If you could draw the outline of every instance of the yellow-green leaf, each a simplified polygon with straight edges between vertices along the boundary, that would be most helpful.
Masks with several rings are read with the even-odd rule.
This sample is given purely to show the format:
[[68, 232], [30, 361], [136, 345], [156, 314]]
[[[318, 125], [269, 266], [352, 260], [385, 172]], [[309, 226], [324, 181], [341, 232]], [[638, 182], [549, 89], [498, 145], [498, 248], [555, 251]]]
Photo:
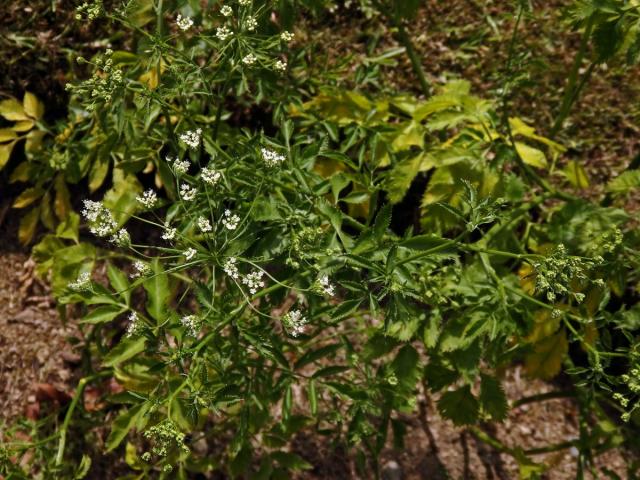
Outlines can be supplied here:
[[33, 128], [34, 122], [31, 120], [23, 120], [25, 121], [20, 121], [14, 124], [11, 128], [13, 131], [18, 132], [25, 132]]
[[43, 197], [41, 201], [41, 212], [40, 219], [42, 223], [47, 229], [52, 230], [55, 228], [55, 220], [52, 208], [51, 195], [48, 190]]
[[25, 190], [17, 197], [13, 204], [13, 208], [24, 208], [28, 206], [43, 195], [44, 191], [41, 187], [33, 187]]
[[28, 161], [24, 161], [17, 166], [13, 171], [9, 179], [9, 183], [14, 183], [18, 181], [26, 182], [30, 177], [31, 168], [32, 164]]
[[518, 154], [522, 159], [522, 161], [528, 165], [538, 168], [547, 168], [547, 162], [545, 154], [540, 150], [530, 146], [521, 142], [515, 142], [515, 146]]
[[585, 170], [576, 160], [571, 160], [563, 172], [567, 179], [573, 187], [581, 189], [589, 188], [589, 180]]
[[11, 99], [7, 99], [0, 102], [0, 115], [6, 119], [12, 121], [29, 120], [25, 113], [22, 104], [15, 99]]
[[16, 142], [17, 141], [15, 141], [8, 143], [4, 144], [0, 144], [0, 171], [6, 165], [10, 157], [13, 148]]
[[525, 367], [528, 374], [534, 377], [544, 379], [550, 379], [559, 373], [564, 357], [568, 351], [568, 344], [565, 330], [561, 329], [557, 333], [542, 340], [534, 345], [534, 351], [527, 355], [525, 362]]
[[63, 175], [59, 174], [54, 181], [54, 186], [56, 193], [54, 204], [54, 210], [56, 215], [60, 221], [64, 221], [71, 210], [70, 195], [65, 182]]
[[33, 130], [27, 134], [27, 138], [25, 144], [25, 152], [30, 153], [36, 152], [42, 148], [42, 140], [46, 132], [39, 130]]
[[35, 95], [29, 92], [25, 92], [23, 100], [23, 104], [24, 112], [29, 116], [37, 120], [41, 118], [44, 113], [44, 105], [38, 99]]
[[26, 245], [30, 243], [35, 233], [40, 213], [40, 208], [36, 207], [31, 210], [25, 215], [21, 219], [19, 224], [18, 237], [21, 244]]
[[0, 142], [4, 142], [16, 139], [17, 135], [13, 129], [6, 128], [2, 128], [1, 130], [0, 128]]

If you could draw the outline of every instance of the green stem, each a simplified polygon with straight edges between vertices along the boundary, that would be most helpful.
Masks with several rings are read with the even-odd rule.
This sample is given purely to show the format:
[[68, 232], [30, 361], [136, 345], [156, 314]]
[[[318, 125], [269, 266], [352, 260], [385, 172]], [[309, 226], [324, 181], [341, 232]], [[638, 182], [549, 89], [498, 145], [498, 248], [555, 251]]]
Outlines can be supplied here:
[[582, 36], [580, 46], [575, 58], [570, 72], [568, 81], [564, 91], [562, 103], [557, 116], [551, 129], [549, 136], [553, 138], [559, 131], [568, 115], [577, 98], [579, 92], [576, 88], [580, 67], [584, 58], [587, 48], [589, 39], [593, 30], [594, 20], [591, 16], [586, 26]]
[[542, 393], [520, 398], [520, 399], [512, 403], [511, 408], [516, 408], [520, 406], [536, 402], [560, 398], [574, 397], [577, 393], [570, 391], [552, 391], [550, 392]]
[[426, 97], [429, 97], [431, 93], [431, 88], [425, 76], [421, 61], [416, 52], [410, 37], [401, 21], [395, 21], [398, 32], [398, 38], [405, 48], [412, 65], [414, 72], [417, 76], [423, 92]]
[[60, 437], [56, 456], [55, 465], [61, 465], [63, 458], [66, 442], [67, 431], [75, 409], [79, 400], [82, 396], [84, 389], [88, 383], [98, 378], [99, 378], [111, 375], [111, 371], [105, 371], [83, 378], [79, 382], [74, 397], [67, 411], [62, 425], [60, 429]]

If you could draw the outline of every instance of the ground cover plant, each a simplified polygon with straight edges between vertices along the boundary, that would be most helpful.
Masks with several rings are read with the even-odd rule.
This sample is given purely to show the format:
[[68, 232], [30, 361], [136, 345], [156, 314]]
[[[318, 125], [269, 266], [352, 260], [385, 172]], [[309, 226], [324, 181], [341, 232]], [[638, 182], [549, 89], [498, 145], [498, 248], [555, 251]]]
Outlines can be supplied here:
[[[540, 461], [535, 454], [573, 449], [578, 478], [601, 475], [622, 478], [611, 470], [596, 471], [597, 456], [613, 448], [628, 451], [625, 475], [635, 479], [640, 384], [637, 217], [626, 201], [640, 183], [635, 160], [594, 199], [580, 194], [591, 183], [580, 158], [563, 158], [574, 145], [563, 132], [600, 64], [633, 65], [640, 43], [637, 5], [619, 0], [567, 4], [563, 27], [580, 31], [581, 41], [551, 123], [532, 123], [516, 100], [530, 86], [529, 61], [520, 42], [523, 26], [535, 13], [535, 6], [521, 1], [509, 6], [513, 22], [498, 90], [489, 95], [475, 93], [468, 78], [429, 79], [408, 26], [421, 11], [420, 1], [363, 1], [347, 6], [318, 1], [156, 2], [137, 0], [116, 4], [78, 3], [75, 19], [118, 34], [94, 55], [73, 58], [78, 75], [67, 83], [67, 116], [48, 120], [43, 102], [30, 92], [0, 102], [5, 125], [0, 131], [0, 166], [9, 171], [7, 181], [20, 191], [11, 206], [21, 212], [18, 239], [31, 246], [39, 274], [48, 280], [61, 311], [82, 333], [80, 376], [69, 400], [33, 418], [14, 421], [3, 429], [0, 472], [5, 478], [93, 478], [100, 457], [114, 459], [113, 478], [311, 478], [315, 466], [291, 446], [304, 431], [352, 454], [357, 477], [380, 478], [379, 454], [390, 443], [400, 450], [408, 440], [402, 414], [416, 413], [421, 395], [433, 397], [442, 416], [518, 463], [520, 478], [553, 478], [554, 461]], [[486, 426], [505, 419], [510, 406], [501, 383], [506, 369], [522, 363], [528, 376], [550, 380], [564, 374], [571, 388], [524, 400], [522, 404], [563, 395], [573, 397], [580, 411], [579, 438], [531, 450], [499, 441]], [[389, 31], [401, 46], [370, 56], [349, 73], [336, 64], [319, 72], [301, 17], [327, 22], [340, 7]], [[385, 84], [382, 71], [402, 59], [408, 59], [416, 87], [405, 91]], [[87, 406], [87, 391], [99, 398]]]

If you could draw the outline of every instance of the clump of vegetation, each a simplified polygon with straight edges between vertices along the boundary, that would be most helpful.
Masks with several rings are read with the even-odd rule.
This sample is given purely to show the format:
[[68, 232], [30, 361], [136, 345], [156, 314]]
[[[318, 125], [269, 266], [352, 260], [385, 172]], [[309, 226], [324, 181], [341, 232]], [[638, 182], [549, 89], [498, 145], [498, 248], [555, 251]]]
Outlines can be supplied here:
[[[502, 98], [480, 98], [464, 78], [431, 86], [405, 27], [419, 7], [419, 1], [361, 2], [363, 12], [392, 27], [410, 59], [424, 97], [338, 89], [320, 77], [312, 94], [300, 80], [306, 76], [305, 50], [286, 21], [299, 11], [333, 8], [321, 2], [238, 1], [231, 2], [146, 2], [139, 0], [111, 9], [96, 1], [78, 6], [78, 21], [106, 21], [128, 38], [125, 51], [108, 49], [92, 58], [77, 58], [92, 74], [69, 84], [69, 117], [51, 126], [42, 123], [42, 104], [32, 95], [0, 102], [0, 114], [13, 124], [0, 131], [0, 168], [24, 137], [26, 158], [12, 169], [11, 181], [29, 184], [13, 205], [24, 210], [19, 239], [31, 243], [40, 221], [49, 231], [32, 249], [42, 275], [48, 275], [59, 304], [78, 305], [84, 337], [84, 375], [63, 416], [32, 425], [34, 443], [17, 441], [8, 430], [0, 457], [0, 472], [8, 478], [90, 478], [90, 445], [97, 425], [109, 425], [103, 451], [124, 458], [130, 472], [125, 478], [190, 478], [194, 474], [222, 471], [233, 477], [282, 478], [314, 467], [291, 448], [291, 442], [303, 429], [311, 429], [356, 452], [362, 477], [379, 476], [378, 456], [391, 433], [400, 445], [404, 430], [396, 412], [415, 412], [419, 388], [436, 397], [439, 413], [517, 459], [523, 478], [538, 478], [550, 468], [516, 446], [504, 446], [473, 425], [505, 419], [509, 406], [501, 382], [501, 371], [521, 360], [531, 376], [549, 379], [563, 371], [571, 375], [575, 394], [587, 412], [617, 428], [582, 428], [576, 446], [581, 473], [605, 444], [633, 446], [640, 401], [637, 330], [638, 236], [631, 216], [615, 202], [639, 182], [634, 170], [613, 180], [603, 201], [587, 201], [571, 192], [584, 184], [585, 170], [575, 161], [564, 172], [565, 183], [545, 173], [568, 148], [555, 138], [592, 73], [572, 72], [558, 116], [549, 128], [530, 125], [511, 109], [510, 97], [518, 86], [517, 55], [509, 55]], [[575, 26], [584, 30], [581, 59], [591, 41], [599, 52], [592, 65], [621, 56], [634, 61], [639, 43], [637, 10], [620, 2], [578, 2], [571, 13]], [[86, 412], [79, 401], [86, 386], [114, 377], [121, 391], [105, 393], [105, 408]], [[518, 4], [511, 53], [527, 6]], [[19, 464], [14, 458], [33, 448], [40, 453]], [[84, 191], [89, 198], [73, 203], [70, 191]], [[93, 273], [104, 265], [106, 276]]]

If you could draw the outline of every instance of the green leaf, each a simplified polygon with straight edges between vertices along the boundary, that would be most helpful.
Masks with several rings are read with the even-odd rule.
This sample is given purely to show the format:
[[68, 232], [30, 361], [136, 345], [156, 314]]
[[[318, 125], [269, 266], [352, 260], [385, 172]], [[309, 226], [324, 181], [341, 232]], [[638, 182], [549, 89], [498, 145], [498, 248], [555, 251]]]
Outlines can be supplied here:
[[640, 187], [640, 170], [629, 170], [622, 173], [617, 177], [612, 179], [606, 186], [607, 191], [614, 194], [625, 194], [632, 190]]
[[394, 166], [387, 176], [384, 187], [388, 194], [392, 204], [399, 203], [405, 196], [415, 178], [421, 170], [423, 159], [422, 154], [415, 157], [402, 161]]
[[280, 451], [271, 453], [272, 459], [276, 461], [281, 467], [292, 470], [308, 470], [313, 468], [313, 466], [297, 454], [289, 452], [284, 452]]
[[568, 163], [567, 167], [563, 171], [563, 173], [571, 185], [576, 188], [580, 189], [584, 189], [588, 188], [590, 183], [586, 172], [582, 166], [575, 160], [573, 160]]
[[28, 206], [44, 194], [44, 190], [40, 187], [32, 187], [25, 190], [17, 197], [12, 206], [17, 209], [24, 208]]
[[24, 112], [33, 119], [38, 120], [44, 115], [44, 105], [38, 99], [35, 95], [29, 92], [25, 92], [23, 99], [23, 104]]
[[312, 376], [313, 379], [330, 376], [336, 375], [345, 372], [351, 369], [347, 366], [342, 366], [334, 365], [317, 370]]
[[481, 382], [480, 403], [484, 411], [490, 415], [493, 420], [497, 421], [501, 421], [505, 419], [508, 411], [508, 402], [504, 391], [500, 383], [495, 377], [483, 374], [481, 376]]
[[117, 305], [105, 305], [97, 308], [92, 311], [81, 319], [80, 323], [94, 324], [98, 324], [108, 322], [114, 319], [120, 314], [126, 310], [122, 307]]
[[112, 367], [128, 360], [134, 357], [145, 350], [146, 337], [139, 336], [134, 337], [124, 337], [117, 346], [112, 349], [104, 358], [103, 365], [107, 367]]
[[120, 270], [112, 264], [108, 262], [107, 267], [107, 274], [111, 285], [115, 291], [125, 302], [128, 306], [130, 304], [131, 296], [131, 291], [129, 282], [126, 275]]
[[112, 177], [114, 186], [105, 195], [103, 201], [104, 205], [112, 211], [115, 219], [120, 226], [124, 224], [134, 213], [138, 207], [136, 198], [143, 189], [135, 175], [128, 175], [120, 169], [114, 168]]
[[158, 258], [154, 258], [150, 265], [153, 274], [143, 282], [143, 286], [147, 294], [147, 300], [146, 307], [149, 315], [159, 323], [165, 320], [166, 306], [170, 297], [170, 293], [168, 276], [163, 270], [162, 266]]
[[135, 406], [127, 410], [122, 411], [114, 421], [113, 420], [111, 431], [106, 442], [107, 452], [113, 451], [124, 439], [137, 422], [138, 418], [145, 414], [149, 407], [146, 402]]
[[467, 425], [475, 423], [478, 417], [479, 406], [478, 402], [471, 392], [470, 386], [466, 385], [456, 390], [445, 392], [437, 403], [438, 409], [442, 416], [451, 420], [457, 426]]
[[410, 345], [405, 345], [398, 353], [391, 366], [402, 387], [409, 390], [413, 389], [419, 377], [420, 369], [419, 355], [415, 349]]
[[[452, 241], [433, 234], [427, 234], [423, 235], [417, 235], [400, 242], [398, 246], [420, 251], [430, 250], [449, 244], [453, 245]], [[447, 249], [443, 249], [442, 251], [449, 250]]]
[[392, 204], [386, 204], [378, 213], [376, 217], [375, 223], [373, 229], [375, 238], [377, 242], [380, 242], [389, 227], [391, 222], [392, 210]]
[[324, 346], [314, 350], [307, 351], [294, 365], [294, 369], [298, 369], [303, 367], [320, 359], [334, 354], [341, 346], [341, 344], [337, 343]]
[[14, 140], [18, 137], [17, 133], [12, 129], [6, 128], [0, 128], [0, 142], [5, 142], [9, 141]]
[[436, 392], [454, 383], [458, 379], [459, 375], [456, 371], [450, 369], [441, 364], [436, 361], [431, 361], [425, 368], [424, 376], [431, 391]]
[[86, 477], [89, 472], [92, 463], [91, 458], [87, 455], [83, 455], [80, 463], [74, 474], [73, 479], [76, 480], [80, 480]]
[[548, 165], [547, 160], [545, 154], [540, 150], [521, 142], [515, 142], [515, 147], [518, 154], [524, 163], [531, 166], [538, 168], [545, 169]]

